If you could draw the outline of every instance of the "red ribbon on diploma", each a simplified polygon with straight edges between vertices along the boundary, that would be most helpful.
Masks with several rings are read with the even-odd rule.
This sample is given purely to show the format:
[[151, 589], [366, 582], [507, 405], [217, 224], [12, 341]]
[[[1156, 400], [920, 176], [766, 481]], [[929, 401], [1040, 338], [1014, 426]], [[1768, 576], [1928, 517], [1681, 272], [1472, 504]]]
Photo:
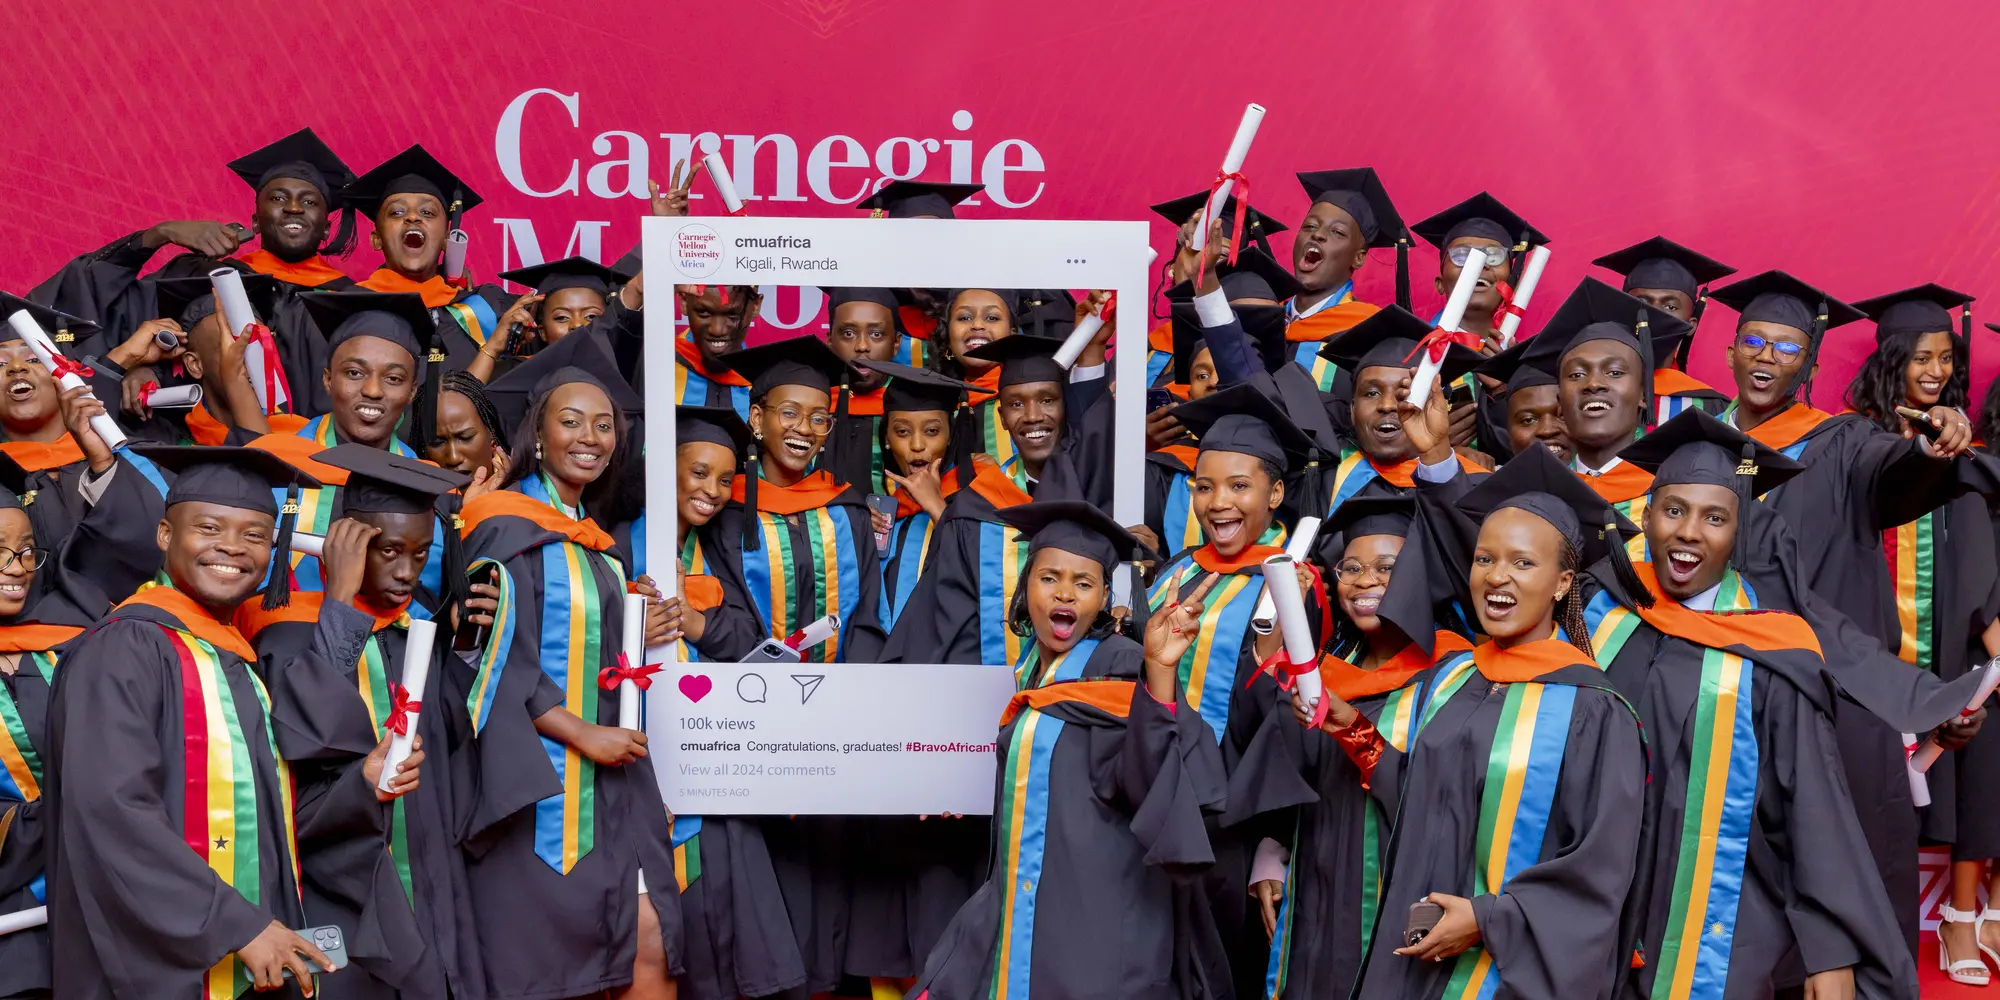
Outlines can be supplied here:
[[142, 385], [140, 394], [141, 398], [141, 402], [149, 404], [151, 396], [160, 389], [160, 384], [156, 381], [148, 381]]
[[599, 675], [600, 687], [605, 690], [615, 690], [623, 681], [630, 680], [641, 690], [649, 690], [652, 676], [661, 670], [663, 665], [658, 663], [635, 666], [631, 665], [625, 653], [620, 652], [617, 658], [618, 662], [616, 666], [603, 668]]
[[421, 709], [421, 702], [410, 699], [408, 690], [399, 683], [391, 684], [392, 703], [387, 717], [383, 724], [385, 730], [397, 735], [409, 735], [409, 719]]
[[[1513, 302], [1514, 290], [1507, 282], [1499, 282], [1496, 287], [1502, 303], [1493, 315], [1492, 323], [1494, 331], [1500, 330], [1506, 316], [1510, 314], [1525, 319], [1524, 309]], [[1475, 351], [1478, 345], [1474, 345]]]
[[94, 369], [89, 366], [73, 361], [61, 354], [52, 352], [51, 363], [52, 377], [59, 380], [66, 374], [75, 374], [83, 378], [90, 378], [95, 376]]
[[279, 351], [270, 329], [261, 323], [253, 323], [246, 326], [244, 336], [250, 338], [253, 344], [263, 345], [265, 352], [264, 375], [264, 398], [267, 409], [277, 405], [280, 392], [287, 399], [291, 399], [292, 395], [282, 370]]
[[[1198, 225], [1204, 224], [1222, 210], [1226, 203], [1219, 206], [1214, 204], [1217, 193], [1225, 182], [1234, 181], [1240, 190], [1232, 191], [1232, 195], [1238, 199], [1239, 209], [1232, 220], [1229, 252], [1226, 262], [1232, 266], [1237, 265], [1244, 219], [1250, 203], [1250, 183], [1246, 175], [1241, 172], [1225, 173], [1219, 171], [1210, 191], [1202, 215], [1198, 217]], [[1205, 251], [1201, 256], [1195, 281], [1197, 289], [1205, 273], [1207, 255]], [[1206, 240], [1207, 236], [1204, 232], [1201, 237]]]
[[1421, 355], [1426, 355], [1434, 363], [1442, 363], [1450, 345], [1457, 344], [1476, 351], [1482, 346], [1483, 342], [1479, 335], [1463, 331], [1447, 331], [1440, 328], [1434, 328], [1419, 341], [1416, 346], [1404, 360], [1407, 362], [1416, 360]]
[[[1281, 691], [1288, 692], [1295, 686], [1297, 676], [1319, 669], [1317, 658], [1301, 663], [1292, 661], [1282, 643], [1278, 649], [1260, 663], [1245, 686], [1246, 690], [1260, 674], [1269, 673], [1277, 683]], [[1320, 636], [1331, 635], [1333, 626], [1332, 605], [1328, 597], [1323, 576], [1315, 564], [1303, 562], [1297, 564], [1305, 567], [1312, 582], [1311, 591], [1322, 609]], [[1330, 699], [1323, 693], [1308, 724], [1316, 729], [1324, 720], [1330, 709]]]

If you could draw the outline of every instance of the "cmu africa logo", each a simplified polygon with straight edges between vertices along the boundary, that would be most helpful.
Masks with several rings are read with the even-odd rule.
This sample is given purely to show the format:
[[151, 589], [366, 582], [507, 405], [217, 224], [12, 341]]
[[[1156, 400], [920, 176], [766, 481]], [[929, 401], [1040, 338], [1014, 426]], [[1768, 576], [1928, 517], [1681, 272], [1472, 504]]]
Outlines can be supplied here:
[[677, 270], [686, 277], [700, 279], [710, 277], [720, 268], [723, 249], [719, 234], [710, 226], [696, 223], [682, 226], [674, 234], [674, 263]]

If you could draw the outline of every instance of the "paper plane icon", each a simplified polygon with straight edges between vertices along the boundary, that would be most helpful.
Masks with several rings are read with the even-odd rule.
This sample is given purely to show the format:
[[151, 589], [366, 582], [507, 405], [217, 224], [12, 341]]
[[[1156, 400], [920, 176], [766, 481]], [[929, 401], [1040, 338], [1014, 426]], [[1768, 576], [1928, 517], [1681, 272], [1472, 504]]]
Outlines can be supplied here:
[[807, 703], [824, 679], [825, 675], [811, 675], [793, 674], [792, 679], [799, 684], [801, 692], [801, 705]]

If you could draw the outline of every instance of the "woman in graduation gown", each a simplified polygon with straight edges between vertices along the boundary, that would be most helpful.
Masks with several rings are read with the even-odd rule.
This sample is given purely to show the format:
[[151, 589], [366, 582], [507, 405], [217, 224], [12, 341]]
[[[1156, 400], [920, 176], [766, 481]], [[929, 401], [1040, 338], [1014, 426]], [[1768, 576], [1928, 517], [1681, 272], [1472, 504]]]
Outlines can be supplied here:
[[[408, 728], [414, 702], [416, 732], [432, 763], [418, 792], [399, 801], [371, 827], [348, 827], [300, 840], [301, 880], [308, 922], [345, 928], [356, 970], [329, 982], [329, 997], [414, 997], [484, 995], [485, 985], [462, 856], [458, 847], [459, 803], [470, 798], [470, 723], [465, 711], [464, 667], [449, 651], [453, 631], [439, 627], [423, 691], [408, 691], [410, 612], [425, 562], [445, 558], [432, 544], [437, 496], [468, 485], [466, 477], [356, 442], [317, 453], [312, 465], [347, 472], [340, 514], [325, 537], [326, 591], [292, 593], [284, 606], [269, 610], [247, 601], [236, 622], [259, 654], [259, 671], [269, 687], [279, 751], [293, 767], [304, 799], [341, 780], [344, 768], [393, 733]], [[477, 594], [466, 603], [475, 623], [490, 625], [493, 597]]]
[[883, 392], [882, 428], [886, 475], [897, 503], [881, 565], [883, 583], [878, 611], [886, 634], [891, 634], [930, 564], [947, 504], [962, 486], [956, 473], [958, 461], [974, 461], [953, 432], [963, 425], [958, 418], [969, 387], [966, 383], [923, 369], [889, 363], [880, 365], [890, 378]]
[[427, 383], [419, 389], [411, 404], [418, 413], [429, 409], [438, 415], [433, 439], [420, 449], [427, 461], [470, 477], [485, 469], [496, 478], [504, 472], [508, 443], [507, 434], [499, 410], [483, 383], [464, 372], [446, 371], [435, 388]]
[[1144, 647], [1117, 633], [1108, 614], [1108, 573], [1141, 549], [1134, 538], [1093, 506], [1071, 501], [1043, 501], [1003, 511], [1011, 526], [1034, 537], [1024, 583], [1009, 617], [1013, 627], [1032, 632], [1033, 648], [1018, 665], [1019, 690], [1001, 718], [992, 875], [959, 912], [927, 960], [912, 995], [940, 1000], [1011, 996], [1186, 998], [1228, 995], [1226, 963], [1197, 888], [1183, 877], [1213, 862], [1204, 817], [1219, 809], [1225, 791], [1220, 759], [1206, 722], [1180, 695], [1175, 664], [1194, 637], [1205, 594], [1197, 591], [1165, 607], [1148, 622]]
[[[1954, 951], [1961, 960], [1969, 953], [1962, 940], [1970, 935], [2000, 963], [2000, 908], [1990, 902], [2000, 899], [2000, 869], [1993, 866], [2000, 857], [2000, 809], [1994, 808], [1993, 788], [2000, 787], [2000, 727], [1982, 727], [1961, 750], [1946, 754], [1931, 770], [1949, 766], [1954, 773], [1956, 822], [1952, 844], [1953, 880], [1949, 906], [1975, 916], [1971, 935], [1955, 934], [1960, 939]], [[2000, 379], [1989, 387], [1980, 409], [1975, 438], [1986, 443], [1979, 452], [1990, 459], [1992, 442], [2000, 441]], [[1989, 639], [2000, 639], [2000, 587], [1981, 611], [1982, 630], [1971, 639], [1971, 662], [1976, 664]], [[2000, 537], [2000, 515], [1991, 504], [1987, 513]], [[1983, 884], [1989, 905], [1979, 910], [1978, 893]], [[2000, 563], [2000, 541], [1996, 541], [1995, 561]]]
[[[1298, 758], [1300, 773], [1317, 800], [1296, 807], [1289, 838], [1261, 842], [1250, 878], [1272, 941], [1262, 996], [1341, 997], [1350, 992], [1379, 914], [1377, 891], [1390, 822], [1362, 784], [1360, 774], [1338, 746], [1284, 712], [1270, 712], [1256, 741], [1277, 741]], [[1319, 667], [1323, 686], [1373, 720], [1393, 718], [1383, 707], [1410, 697], [1405, 685], [1442, 655], [1471, 648], [1465, 637], [1438, 627], [1426, 552], [1433, 544], [1412, 499], [1383, 497], [1349, 501], [1323, 529], [1343, 540], [1342, 557], [1334, 567], [1338, 616]]]
[[1803, 617], [1766, 608], [1734, 567], [1736, 552], [1751, 540], [1737, 528], [1758, 496], [1802, 471], [1802, 467], [1698, 410], [1692, 409], [1625, 450], [1624, 460], [1656, 473], [1645, 525], [1654, 562], [1634, 566], [1643, 594], [1627, 593], [1616, 578], [1578, 580], [1594, 592], [1584, 615], [1596, 657], [1644, 722], [1653, 769], [1646, 791], [1646, 825], [1627, 913], [1637, 944], [1619, 995], [1632, 998], [1747, 997], [1765, 995], [1789, 954], [1796, 952], [1818, 995], [1914, 996], [1915, 970], [1879, 881], [1841, 771], [1826, 764], [1837, 754], [1820, 640]]
[[969, 400], [974, 417], [971, 451], [989, 456], [994, 462], [1003, 464], [1013, 457], [1015, 448], [998, 415], [998, 381], [1002, 366], [998, 359], [987, 360], [968, 355], [971, 350], [1018, 333], [1018, 293], [1003, 289], [958, 289], [948, 295], [943, 321], [934, 332], [929, 347], [938, 359], [937, 371], [966, 381], [976, 387]]
[[[1355, 763], [1396, 830], [1384, 863], [1380, 910], [1356, 995], [1362, 998], [1605, 997], [1631, 952], [1619, 920], [1639, 842], [1647, 765], [1639, 723], [1586, 652], [1577, 581], [1581, 566], [1617, 554], [1617, 538], [1637, 532], [1551, 456], [1536, 448], [1516, 458], [1461, 500], [1460, 509], [1481, 523], [1472, 550], [1453, 553], [1455, 566], [1469, 566], [1469, 599], [1490, 642], [1446, 657], [1414, 681], [1418, 686], [1387, 721], [1388, 734], [1332, 694], [1326, 728]], [[1419, 902], [1436, 904], [1443, 916], [1413, 945], [1407, 929]]]
[[[466, 826], [467, 867], [490, 997], [574, 997], [612, 989], [630, 996], [669, 996], [683, 960], [668, 818], [646, 756], [645, 734], [616, 727], [617, 699], [600, 690], [600, 675], [617, 664], [628, 578], [607, 534], [587, 516], [617, 481], [611, 462], [628, 408], [641, 405], [627, 387], [573, 366], [542, 375], [518, 428], [504, 488], [473, 498], [463, 509], [465, 552], [473, 578], [490, 577], [499, 588], [499, 607], [469, 685], [468, 706], [474, 728], [479, 790]], [[667, 633], [663, 606], [648, 605], [647, 643], [658, 646]]]
[[[46, 795], [51, 814], [49, 888], [56, 996], [91, 998], [118, 996], [235, 996], [252, 984], [296, 997], [297, 985], [280, 980], [280, 969], [309, 976], [307, 962], [331, 972], [317, 948], [290, 929], [305, 926], [297, 881], [295, 835], [360, 823], [384, 810], [376, 788], [386, 740], [315, 801], [295, 800], [288, 767], [277, 751], [267, 693], [250, 667], [256, 653], [229, 621], [243, 601], [254, 598], [283, 529], [272, 491], [315, 482], [284, 461], [258, 449], [143, 447], [149, 460], [178, 474], [158, 534], [170, 584], [144, 589], [73, 645], [51, 701]], [[417, 753], [396, 776], [397, 795], [415, 784]]]

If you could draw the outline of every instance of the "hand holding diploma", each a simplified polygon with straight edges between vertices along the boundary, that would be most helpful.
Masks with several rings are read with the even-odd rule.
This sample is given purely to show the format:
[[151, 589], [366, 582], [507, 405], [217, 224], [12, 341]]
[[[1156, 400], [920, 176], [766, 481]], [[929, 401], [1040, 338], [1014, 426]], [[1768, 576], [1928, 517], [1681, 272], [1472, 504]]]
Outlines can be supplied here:
[[269, 330], [258, 321], [244, 287], [241, 271], [227, 267], [214, 269], [209, 275], [218, 310], [229, 333], [235, 340], [250, 339], [243, 352], [243, 359], [260, 406], [266, 415], [289, 402], [289, 392], [284, 380], [275, 341]]
[[1296, 562], [1288, 553], [1270, 557], [1262, 563], [1266, 592], [1271, 598], [1283, 642], [1281, 649], [1270, 658], [1278, 669], [1276, 673], [1281, 689], [1296, 686], [1298, 702], [1309, 712], [1309, 725], [1316, 726], [1323, 721], [1330, 706], [1323, 697], [1323, 688], [1318, 670], [1318, 652], [1303, 600], [1304, 577], [1308, 572], [1304, 565]]
[[[2000, 685], [2000, 657], [1983, 666], [1984, 674], [1974, 696], [1960, 713], [1960, 720], [1968, 719], [1976, 715]], [[1923, 775], [1943, 753], [1944, 749], [1935, 735], [1915, 750], [1911, 757], [1910, 764], [1915, 775]]]
[[[18, 310], [7, 317], [9, 325], [57, 380], [59, 386], [64, 392], [86, 386], [82, 376], [90, 373], [90, 369], [73, 363], [59, 353], [48, 335], [26, 310]], [[99, 406], [96, 413], [89, 418], [89, 426], [106, 447], [114, 450], [125, 445], [126, 437], [113, 419]]]
[[[363, 777], [375, 788], [378, 801], [391, 801], [415, 790], [418, 785], [420, 766], [424, 758], [420, 737], [412, 740], [410, 754], [392, 770], [385, 764], [394, 739], [393, 735], [384, 738], [364, 761]], [[388, 779], [386, 789], [383, 782], [384, 778]]]
[[[1241, 169], [1265, 114], [1265, 108], [1252, 102], [1247, 107], [1227, 150], [1213, 187], [1191, 240], [1191, 248], [1198, 251], [1206, 249], [1209, 230], [1225, 206], [1234, 186], [1240, 181], [1243, 189], [1238, 202], [1247, 205], [1249, 197], [1249, 184]], [[1245, 212], [1237, 212], [1231, 239], [1231, 262], [1234, 263], [1235, 246], [1240, 238]]]
[[1437, 384], [1442, 363], [1451, 343], [1460, 341], [1460, 325], [1486, 265], [1486, 253], [1477, 247], [1469, 249], [1468, 257], [1448, 298], [1436, 329], [1419, 344], [1417, 352], [1413, 357], [1417, 364], [1408, 396], [1409, 404], [1422, 408]]
[[1101, 346], [1098, 342], [1112, 332], [1106, 329], [1109, 322], [1115, 328], [1116, 292], [1093, 290], [1085, 300], [1077, 305], [1078, 316], [1074, 330], [1054, 355], [1055, 362], [1065, 370], [1071, 370], [1086, 351], [1096, 343], [1100, 348], [1099, 355], [1101, 360]]
[[417, 783], [416, 763], [421, 763], [417, 725], [422, 696], [427, 687], [437, 624], [427, 620], [412, 620], [409, 627], [404, 656], [403, 683], [391, 685], [392, 704], [384, 728], [388, 734], [384, 762], [375, 783], [379, 797], [386, 801], [402, 795], [415, 788]]
[[[1311, 552], [1324, 519], [1309, 516], [1301, 518], [1285, 548], [1285, 555], [1295, 563], [1304, 561]], [[1276, 625], [1277, 618], [1271, 589], [1267, 587], [1255, 607], [1251, 621], [1252, 628], [1260, 635], [1269, 634]]]

